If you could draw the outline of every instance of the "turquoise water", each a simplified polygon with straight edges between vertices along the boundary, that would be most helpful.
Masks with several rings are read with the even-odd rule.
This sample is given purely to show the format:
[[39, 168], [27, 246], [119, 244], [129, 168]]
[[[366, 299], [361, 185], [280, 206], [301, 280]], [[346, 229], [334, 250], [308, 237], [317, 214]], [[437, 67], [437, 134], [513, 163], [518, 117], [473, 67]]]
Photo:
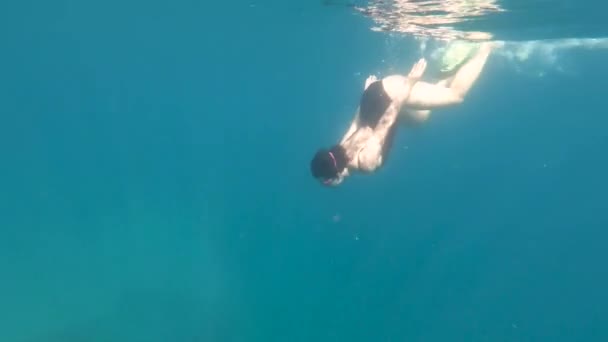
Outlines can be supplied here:
[[[156, 341], [602, 341], [608, 339], [606, 249], [608, 172], [605, 100], [608, 50], [571, 43], [568, 48], [514, 45], [492, 55], [483, 74], [463, 105], [435, 112], [425, 127], [400, 130], [389, 163], [376, 175], [349, 179], [338, 189], [323, 188], [310, 177], [308, 163], [316, 148], [333, 143], [346, 129], [367, 74], [405, 70], [422, 55], [419, 42], [410, 37], [370, 31], [371, 21], [345, 6], [326, 6], [319, 2], [244, 1], [226, 2], [45, 2], [23, 1], [0, 4], [0, 156], [0, 340], [9, 342]], [[553, 32], [552, 38], [597, 38], [607, 27], [587, 17], [545, 17], [541, 26], [525, 18], [540, 18], [545, 1], [536, 6], [520, 7], [510, 19], [483, 26], [501, 39], [522, 41], [548, 38], [517, 29], [527, 25]], [[580, 13], [602, 13], [588, 8], [570, 3]]]

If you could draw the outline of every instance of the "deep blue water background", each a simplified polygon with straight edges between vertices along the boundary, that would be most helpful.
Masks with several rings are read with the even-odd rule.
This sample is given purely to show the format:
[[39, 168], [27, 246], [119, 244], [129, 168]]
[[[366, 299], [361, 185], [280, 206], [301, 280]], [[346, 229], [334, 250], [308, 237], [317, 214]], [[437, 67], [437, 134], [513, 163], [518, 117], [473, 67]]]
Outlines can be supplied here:
[[387, 70], [383, 59], [397, 60], [405, 71], [419, 56], [417, 44], [406, 39], [400, 45], [403, 56], [390, 55], [386, 35], [369, 31], [369, 22], [344, 8], [323, 6], [317, 2], [252, 2], [208, 3], [182, 0], [175, 2], [13, 2], [0, 4], [0, 191], [0, 340], [13, 342], [68, 341], [604, 341], [608, 338], [606, 257], [608, 142], [605, 103], [608, 51], [572, 50], [562, 57], [570, 73], [548, 72], [543, 78], [514, 73], [508, 63], [493, 57], [464, 105], [434, 113], [429, 124], [416, 130], [401, 130], [389, 163], [375, 176], [351, 178], [339, 189], [323, 189], [309, 176], [308, 163], [316, 148], [333, 143], [347, 126], [367, 74]]

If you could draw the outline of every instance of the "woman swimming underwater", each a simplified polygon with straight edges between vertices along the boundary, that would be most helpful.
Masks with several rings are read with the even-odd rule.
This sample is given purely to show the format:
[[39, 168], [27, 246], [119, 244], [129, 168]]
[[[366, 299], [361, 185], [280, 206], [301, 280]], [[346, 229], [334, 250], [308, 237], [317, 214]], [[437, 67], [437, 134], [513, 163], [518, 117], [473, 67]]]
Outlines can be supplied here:
[[328, 149], [319, 149], [310, 162], [311, 175], [325, 185], [334, 186], [342, 183], [345, 178], [355, 171], [369, 174], [381, 167], [390, 151], [396, 129], [398, 119], [408, 122], [418, 123], [426, 121], [432, 109], [452, 106], [461, 103], [483, 69], [492, 47], [492, 43], [482, 43], [473, 57], [460, 66], [454, 75], [435, 84], [419, 81], [427, 68], [427, 61], [423, 58], [415, 64], [408, 75], [391, 75], [379, 80], [374, 75], [367, 78], [357, 111], [347, 132], [339, 143]]

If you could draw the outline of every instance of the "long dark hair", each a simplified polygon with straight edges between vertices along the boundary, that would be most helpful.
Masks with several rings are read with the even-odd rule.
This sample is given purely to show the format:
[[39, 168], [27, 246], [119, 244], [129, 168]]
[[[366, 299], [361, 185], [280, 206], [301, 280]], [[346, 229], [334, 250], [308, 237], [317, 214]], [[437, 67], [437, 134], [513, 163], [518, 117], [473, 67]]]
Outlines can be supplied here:
[[336, 177], [346, 168], [348, 161], [345, 150], [341, 145], [336, 145], [328, 149], [319, 149], [313, 157], [310, 163], [310, 167], [311, 173], [314, 178], [331, 179]]

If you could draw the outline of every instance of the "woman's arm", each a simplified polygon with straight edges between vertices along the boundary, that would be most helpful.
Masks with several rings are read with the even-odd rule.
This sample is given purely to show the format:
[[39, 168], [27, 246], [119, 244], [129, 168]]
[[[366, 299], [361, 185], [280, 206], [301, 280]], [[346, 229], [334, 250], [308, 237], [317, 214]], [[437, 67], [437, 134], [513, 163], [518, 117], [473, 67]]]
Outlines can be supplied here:
[[[354, 118], [352, 121], [350, 126], [348, 130], [341, 140], [340, 144], [343, 144], [347, 139], [351, 137], [354, 132], [358, 129], [360, 123], [359, 118], [360, 108], [358, 108]], [[377, 77], [373, 75], [370, 75], [366, 80], [364, 86], [364, 92], [373, 82], [377, 81]]]

